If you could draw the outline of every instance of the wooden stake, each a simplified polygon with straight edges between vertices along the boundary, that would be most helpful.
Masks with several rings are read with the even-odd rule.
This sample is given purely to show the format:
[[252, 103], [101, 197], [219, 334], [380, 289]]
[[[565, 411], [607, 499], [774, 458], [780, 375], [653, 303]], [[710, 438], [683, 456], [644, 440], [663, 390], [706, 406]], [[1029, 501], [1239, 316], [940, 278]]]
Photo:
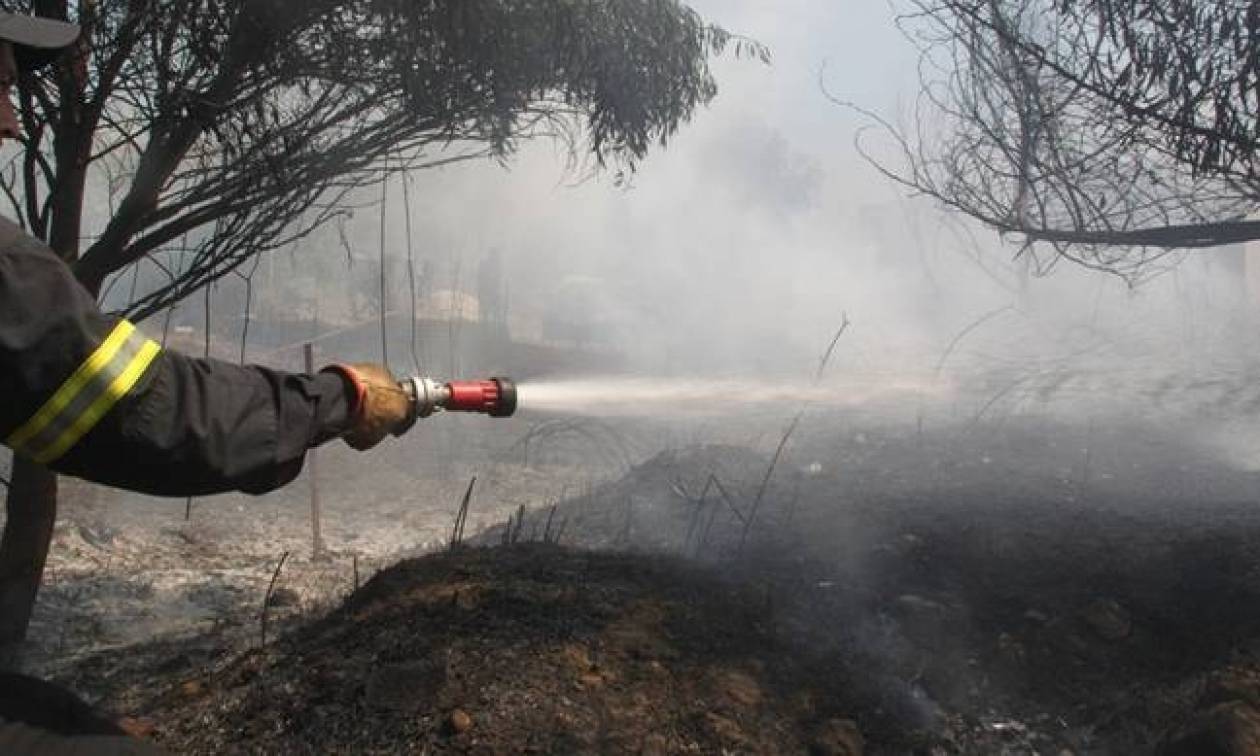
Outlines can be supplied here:
[[[310, 497], [312, 536], [312, 560], [319, 560], [323, 558], [324, 550], [321, 534], [321, 511], [319, 491], [319, 479], [318, 450], [312, 447], [307, 454], [308, 475], [310, 482]], [[311, 342], [304, 343], [303, 351], [305, 371], [309, 374], [314, 373], [314, 348]]]

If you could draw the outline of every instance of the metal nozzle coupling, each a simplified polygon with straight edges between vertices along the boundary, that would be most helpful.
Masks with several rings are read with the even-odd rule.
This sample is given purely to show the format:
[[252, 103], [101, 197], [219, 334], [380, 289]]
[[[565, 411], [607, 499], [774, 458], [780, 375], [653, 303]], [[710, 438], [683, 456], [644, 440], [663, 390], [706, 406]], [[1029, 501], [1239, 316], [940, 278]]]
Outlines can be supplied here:
[[412, 377], [401, 381], [402, 385], [412, 399], [414, 417], [427, 417], [439, 410], [483, 413], [495, 417], [508, 417], [514, 414], [517, 406], [517, 393], [515, 383], [509, 378], [493, 378], [486, 380], [440, 382], [429, 377]]

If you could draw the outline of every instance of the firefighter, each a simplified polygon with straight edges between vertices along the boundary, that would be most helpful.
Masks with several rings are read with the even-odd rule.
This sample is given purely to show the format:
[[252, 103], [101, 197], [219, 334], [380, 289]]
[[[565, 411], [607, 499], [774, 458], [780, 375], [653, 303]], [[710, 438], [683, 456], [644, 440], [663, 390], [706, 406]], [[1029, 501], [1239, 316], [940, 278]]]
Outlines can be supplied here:
[[[411, 401], [385, 367], [371, 364], [333, 365], [312, 376], [188, 357], [160, 347], [126, 320], [100, 313], [93, 298], [51, 250], [10, 221], [0, 218], [0, 438], [14, 453], [62, 473], [134, 491], [171, 496], [201, 495], [236, 490], [257, 494], [282, 486], [298, 475], [307, 449], [338, 437], [361, 451], [410, 426]], [[151, 753], [142, 742], [109, 737], [117, 728], [86, 715], [73, 697], [37, 680], [0, 675], [0, 753]], [[0, 138], [16, 139], [22, 136], [10, 94], [19, 72], [44, 66], [76, 43], [80, 30], [70, 23], [0, 12]], [[73, 733], [95, 733], [105, 737], [64, 738]]]

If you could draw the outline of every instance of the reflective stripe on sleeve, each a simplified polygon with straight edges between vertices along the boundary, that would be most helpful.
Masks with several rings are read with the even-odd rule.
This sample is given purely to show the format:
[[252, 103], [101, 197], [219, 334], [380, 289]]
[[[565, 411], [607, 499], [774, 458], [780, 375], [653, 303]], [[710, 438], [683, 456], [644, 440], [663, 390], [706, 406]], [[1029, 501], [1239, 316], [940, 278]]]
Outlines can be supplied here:
[[123, 397], [129, 393], [161, 350], [155, 342], [148, 340], [128, 321], [120, 321], [111, 333], [30, 419], [7, 439], [7, 445], [45, 465], [61, 457], [95, 426], [104, 415]]

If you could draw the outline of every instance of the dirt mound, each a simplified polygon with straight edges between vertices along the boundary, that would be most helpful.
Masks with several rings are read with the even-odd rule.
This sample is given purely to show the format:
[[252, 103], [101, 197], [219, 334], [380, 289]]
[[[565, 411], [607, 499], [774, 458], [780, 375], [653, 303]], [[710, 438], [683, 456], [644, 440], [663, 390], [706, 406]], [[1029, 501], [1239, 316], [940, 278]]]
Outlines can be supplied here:
[[158, 740], [179, 753], [617, 752], [652, 753], [862, 753], [858, 726], [846, 719], [845, 680], [781, 644], [770, 633], [766, 597], [728, 585], [696, 567], [671, 559], [582, 552], [536, 544], [497, 549], [476, 549], [406, 561], [379, 574], [331, 614], [210, 674], [179, 681], [147, 706]]

